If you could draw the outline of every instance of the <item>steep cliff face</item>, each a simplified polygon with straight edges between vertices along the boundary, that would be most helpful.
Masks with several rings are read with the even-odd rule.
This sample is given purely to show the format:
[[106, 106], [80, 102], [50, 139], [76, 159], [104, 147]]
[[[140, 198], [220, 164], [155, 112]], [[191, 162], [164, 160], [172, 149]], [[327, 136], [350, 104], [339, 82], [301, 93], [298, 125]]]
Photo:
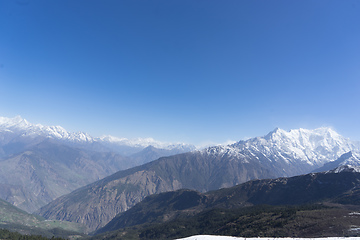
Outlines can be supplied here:
[[249, 163], [241, 161], [229, 161], [221, 158], [205, 156], [200, 153], [187, 153], [161, 159], [129, 170], [121, 171], [95, 183], [73, 192], [54, 201], [39, 210], [37, 213], [49, 219], [60, 219], [70, 221], [80, 222], [89, 227], [90, 232], [91, 231], [103, 226], [108, 222], [118, 213], [125, 211], [149, 195], [162, 192], [176, 190], [182, 188], [187, 188], [196, 189], [200, 191], [206, 191], [234, 185], [248, 180], [263, 177], [269, 178], [276, 177], [258, 163]]
[[51, 219], [68, 219], [74, 222], [86, 224], [90, 230], [96, 229], [108, 222], [118, 213], [126, 210], [145, 197], [154, 193], [177, 189], [180, 187], [178, 182], [169, 182], [164, 180], [160, 177], [156, 176], [154, 172], [148, 171], [140, 171], [127, 177], [108, 182], [102, 185], [94, 185], [89, 188], [84, 188], [74, 192], [70, 195], [62, 197], [54, 201], [50, 206], [51, 210], [46, 207], [39, 212], [41, 214], [45, 217]]

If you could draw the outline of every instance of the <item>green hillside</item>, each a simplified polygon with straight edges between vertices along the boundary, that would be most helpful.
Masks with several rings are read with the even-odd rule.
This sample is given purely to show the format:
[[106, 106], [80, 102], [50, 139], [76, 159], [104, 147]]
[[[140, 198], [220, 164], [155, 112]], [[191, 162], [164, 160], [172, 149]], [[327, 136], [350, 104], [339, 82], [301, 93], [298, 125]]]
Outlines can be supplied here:
[[80, 236], [84, 232], [84, 228], [79, 224], [62, 221], [46, 220], [44, 218], [30, 214], [16, 207], [5, 201], [0, 199], [0, 228], [5, 229], [23, 234], [40, 235], [51, 238], [52, 236], [59, 237], [68, 238], [76, 236]]
[[[47, 240], [49, 239], [40, 235], [23, 235], [19, 233], [15, 232], [12, 232], [8, 230], [2, 229], [0, 229], [0, 239], [5, 240]], [[62, 240], [62, 238], [58, 238], [50, 238], [53, 240]]]

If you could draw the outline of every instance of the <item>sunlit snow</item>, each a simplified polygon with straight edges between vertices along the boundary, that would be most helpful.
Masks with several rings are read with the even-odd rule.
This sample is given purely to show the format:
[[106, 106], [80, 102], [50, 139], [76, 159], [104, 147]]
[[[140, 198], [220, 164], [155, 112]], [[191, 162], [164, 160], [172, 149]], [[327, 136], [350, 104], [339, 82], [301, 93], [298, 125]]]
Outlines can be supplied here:
[[319, 238], [249, 238], [237, 237], [225, 236], [205, 235], [196, 235], [198, 236], [193, 236], [185, 238], [181, 238], [181, 240], [360, 240], [360, 237], [339, 237]]
[[[330, 128], [324, 127], [323, 127], [312, 130], [302, 129], [298, 129], [287, 131], [278, 128], [263, 137], [258, 137], [238, 142], [234, 144], [226, 146], [219, 146], [207, 148], [202, 151], [203, 154], [224, 156], [225, 155], [237, 158], [246, 158], [243, 154], [255, 157], [259, 154], [269, 161], [283, 161], [289, 163], [289, 160], [294, 159], [295, 161], [307, 163], [307, 164], [317, 166], [322, 166], [324, 163], [338, 159], [341, 155], [350, 151], [356, 152], [360, 152], [360, 145], [340, 135]], [[358, 162], [355, 158], [353, 162]]]
[[157, 141], [152, 138], [137, 138], [131, 139], [115, 137], [109, 135], [98, 138], [95, 138], [86, 133], [82, 132], [69, 132], [61, 126], [46, 126], [39, 124], [34, 124], [30, 123], [25, 119], [20, 116], [13, 117], [15, 118], [0, 117], [0, 131], [5, 132], [9, 132], [16, 133], [20, 136], [34, 137], [41, 136], [73, 142], [80, 143], [107, 142], [126, 146], [144, 148], [150, 145], [157, 148], [172, 150], [172, 149], [176, 149], [193, 150], [194, 148], [192, 145], [183, 143], [173, 143]]

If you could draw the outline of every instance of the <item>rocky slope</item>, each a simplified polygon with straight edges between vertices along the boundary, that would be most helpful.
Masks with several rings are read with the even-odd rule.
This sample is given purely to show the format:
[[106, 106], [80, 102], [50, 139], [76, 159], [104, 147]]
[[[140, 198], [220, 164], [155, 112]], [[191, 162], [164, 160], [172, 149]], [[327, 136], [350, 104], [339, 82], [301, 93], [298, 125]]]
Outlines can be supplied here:
[[[247, 182], [231, 188], [227, 188], [206, 193], [202, 193], [191, 190], [181, 190], [153, 195], [146, 198], [127, 211], [118, 215], [109, 223], [103, 228], [98, 230], [97, 234], [109, 231], [116, 231], [126, 227], [139, 226], [138, 228], [142, 229], [141, 225], [145, 224], [143, 228], [142, 232], [151, 232], [149, 225], [156, 223], [164, 223], [178, 220], [183, 225], [188, 225], [186, 219], [190, 220], [192, 216], [201, 215], [207, 215], [207, 218], [198, 217], [196, 223], [200, 229], [198, 231], [205, 231], [205, 226], [209, 225], [212, 220], [211, 215], [207, 213], [215, 209], [228, 209], [234, 212], [238, 209], [256, 205], [296, 205], [320, 203], [326, 201], [326, 205], [338, 206], [339, 203], [343, 203], [352, 204], [352, 208], [360, 209], [360, 208], [353, 205], [360, 205], [360, 173], [353, 168], [349, 167], [322, 173], [310, 174], [288, 178], [283, 178], [263, 180], [255, 180]], [[284, 213], [271, 213], [281, 215], [272, 220], [285, 219]], [[159, 231], [162, 225], [156, 225], [153, 231]], [[348, 225], [346, 229], [342, 229], [347, 231], [352, 226]], [[215, 229], [221, 229], [222, 227], [218, 225]], [[232, 216], [228, 221], [237, 217]], [[360, 218], [355, 221], [360, 223]], [[226, 229], [226, 225], [222, 226]]]
[[[288, 178], [257, 180], [250, 181], [231, 188], [227, 188], [202, 194], [202, 193], [191, 190], [181, 190], [153, 195], [148, 197], [127, 211], [118, 215], [108, 224], [97, 232], [111, 231], [122, 228], [146, 223], [161, 222], [168, 221], [179, 215], [193, 215], [205, 210], [215, 208], [222, 208], [233, 209], [243, 207], [263, 204], [276, 205], [289, 205], [321, 202], [322, 200], [337, 202], [346, 194], [352, 193], [353, 194], [360, 190], [360, 173], [355, 171], [337, 171], [335, 170], [331, 172], [304, 175]], [[360, 196], [356, 194], [357, 199]]]
[[152, 194], [184, 188], [192, 189], [203, 192], [236, 185], [253, 179], [274, 178], [284, 176], [290, 176], [307, 173], [319, 167], [324, 163], [334, 160], [349, 151], [358, 151], [359, 146], [330, 129], [322, 128], [314, 130], [294, 130], [287, 132], [277, 129], [266, 136], [239, 142], [233, 145], [212, 147], [203, 150], [161, 158], [150, 163], [127, 170], [118, 172], [102, 180], [75, 191], [54, 201], [40, 209], [37, 213], [47, 218], [79, 222], [88, 226], [91, 231], [103, 226], [119, 213], [125, 211], [147, 196]]
[[251, 179], [263, 177], [276, 177], [265, 168], [257, 163], [244, 163], [237, 161], [230, 162], [226, 159], [206, 156], [201, 154], [185, 153], [166, 158], [161, 158], [150, 163], [114, 174], [102, 180], [75, 191], [70, 194], [61, 197], [40, 209], [37, 213], [49, 219], [59, 219], [78, 222], [88, 226], [90, 231], [94, 230], [104, 225], [112, 219], [117, 213], [125, 211], [141, 200], [145, 197], [152, 194], [184, 188], [196, 189], [200, 191], [207, 191], [213, 189], [217, 189], [226, 185], [231, 185]]
[[19, 154], [14, 155], [4, 160], [0, 161], [0, 197], [16, 206], [29, 212], [32, 212], [60, 196], [69, 193], [78, 188], [105, 177], [119, 169], [126, 168], [127, 159], [117, 154], [111, 153], [101, 153], [82, 150], [57, 143], [50, 140], [46, 140], [29, 148], [25, 151]]

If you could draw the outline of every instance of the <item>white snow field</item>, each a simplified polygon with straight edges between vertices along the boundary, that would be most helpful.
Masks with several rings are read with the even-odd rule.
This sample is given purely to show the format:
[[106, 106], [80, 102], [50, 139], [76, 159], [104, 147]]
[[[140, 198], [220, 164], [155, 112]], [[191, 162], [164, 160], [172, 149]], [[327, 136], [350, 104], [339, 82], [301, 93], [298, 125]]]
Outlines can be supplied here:
[[197, 236], [193, 236], [185, 238], [177, 239], [180, 240], [360, 240], [360, 237], [338, 237], [318, 238], [249, 238], [237, 237], [225, 236], [205, 235], [195, 235]]

